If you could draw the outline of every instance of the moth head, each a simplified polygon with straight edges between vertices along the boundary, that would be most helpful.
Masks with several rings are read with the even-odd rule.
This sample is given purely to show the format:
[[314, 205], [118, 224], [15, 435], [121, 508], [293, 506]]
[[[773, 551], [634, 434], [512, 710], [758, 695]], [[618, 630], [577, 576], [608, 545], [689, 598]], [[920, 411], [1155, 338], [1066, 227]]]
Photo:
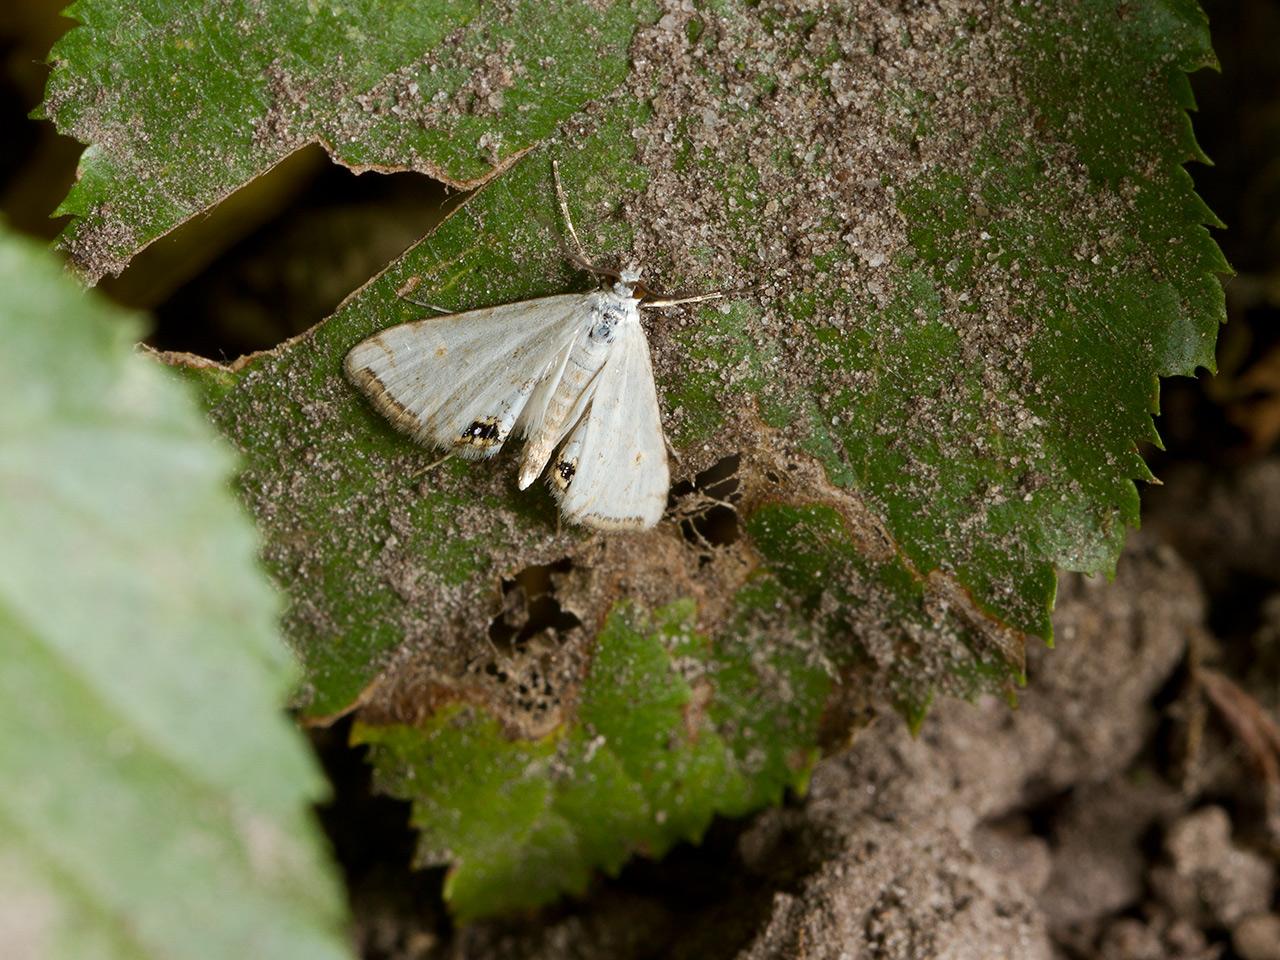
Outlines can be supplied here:
[[620, 296], [631, 297], [636, 286], [640, 283], [641, 275], [641, 268], [633, 264], [629, 264], [618, 273], [618, 281], [615, 285], [615, 292]]

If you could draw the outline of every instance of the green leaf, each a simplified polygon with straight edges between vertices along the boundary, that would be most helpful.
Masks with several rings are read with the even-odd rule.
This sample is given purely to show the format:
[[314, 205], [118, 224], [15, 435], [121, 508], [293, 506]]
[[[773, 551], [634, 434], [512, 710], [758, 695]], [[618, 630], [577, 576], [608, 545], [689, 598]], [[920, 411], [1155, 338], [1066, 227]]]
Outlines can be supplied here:
[[[589, 15], [573, 3], [517, 40], [510, 57], [527, 64], [549, 46], [611, 38], [597, 59], [529, 76], [576, 85], [519, 144], [541, 144], [503, 169], [433, 232], [306, 336], [228, 367], [191, 369], [215, 420], [246, 456], [242, 490], [267, 538], [266, 562], [291, 596], [286, 628], [307, 669], [298, 704], [318, 720], [355, 709], [381, 783], [414, 803], [426, 862], [455, 861], [449, 893], [465, 917], [581, 891], [592, 865], [613, 869], [630, 850], [658, 853], [677, 838], [697, 836], [712, 812], [739, 812], [801, 785], [814, 748], [845, 735], [866, 703], [889, 699], [914, 723], [937, 694], [1008, 693], [1020, 682], [1027, 637], [1049, 637], [1056, 568], [1108, 573], [1137, 510], [1138, 442], [1153, 439], [1159, 377], [1208, 367], [1223, 306], [1217, 273], [1227, 270], [1181, 163], [1200, 156], [1189, 128], [1187, 71], [1213, 63], [1205, 22], [1195, 3], [1166, 0], [894, 8], [848, 2], [789, 17], [767, 5], [718, 0], [692, 13], [668, 4], [656, 18], [618, 4]], [[656, 317], [648, 329], [677, 479], [670, 521], [641, 536], [608, 536], [558, 528], [548, 493], [515, 490], [513, 459], [439, 465], [374, 415], [340, 376], [342, 356], [364, 336], [421, 314], [399, 291], [456, 310], [587, 288], [564, 264], [549, 165], [558, 158], [580, 235], [602, 263], [639, 258], [656, 287], [673, 291], [735, 290], [723, 306]], [[92, 100], [73, 32], [63, 44], [51, 111], [68, 130], [174, 128], [180, 121], [147, 73], [129, 103]], [[462, 48], [406, 40], [404, 63], [430, 56], [447, 75], [534, 7], [518, 3], [499, 12], [476, 8]], [[353, 10], [336, 8], [328, 56], [345, 64], [370, 62], [368, 89], [400, 83]], [[372, 143], [388, 166], [422, 166], [429, 154], [401, 148], [437, 129], [388, 111]], [[82, 228], [120, 237], [148, 218], [115, 204]], [[349, 117], [357, 88], [329, 85], [308, 116]], [[505, 607], [558, 614], [499, 642]], [[196, 209], [180, 169], [149, 186]], [[502, 112], [469, 129], [517, 143]], [[135, 154], [133, 134], [102, 143], [113, 157]], [[93, 189], [132, 196], [129, 179], [114, 175]], [[461, 164], [456, 144], [432, 143], [446, 163]], [[264, 44], [251, 17], [239, 45]], [[221, 55], [214, 29], [193, 42]], [[651, 751], [654, 729], [666, 729], [664, 752]], [[540, 579], [544, 597], [519, 592]]]
[[[614, 874], [636, 848], [658, 857], [679, 840], [699, 840], [714, 814], [740, 815], [766, 803], [780, 801], [784, 788], [802, 788], [813, 759], [817, 722], [831, 683], [821, 663], [807, 662], [801, 650], [762, 651], [755, 645], [763, 637], [748, 630], [730, 631], [715, 644], [695, 630], [693, 602], [683, 601], [655, 611], [650, 619], [628, 603], [618, 606], [597, 635], [594, 657], [573, 722], [535, 740], [510, 740], [489, 714], [459, 705], [440, 710], [426, 725], [358, 724], [353, 739], [376, 746], [383, 790], [418, 797], [412, 822], [422, 833], [421, 862], [453, 861], [445, 891], [462, 919], [550, 902], [566, 892], [583, 893], [595, 866]], [[762, 667], [787, 677], [791, 687], [785, 703], [763, 696], [756, 710], [745, 710]], [[784, 600], [777, 585], [761, 583], [743, 592], [740, 605], [764, 610]], [[423, 795], [418, 783], [433, 785]]]
[[234, 462], [174, 377], [133, 353], [140, 323], [85, 296], [37, 245], [4, 232], [0, 234], [0, 330], [0, 530], [0, 780], [0, 923], [7, 955], [38, 957], [337, 958], [349, 956], [339, 930], [343, 908], [308, 809], [325, 788], [308, 752], [279, 709], [296, 669], [275, 632], [279, 601], [254, 559], [257, 538], [226, 486]]
[[77, 0], [64, 12], [82, 24], [54, 45], [44, 111], [62, 130], [90, 145], [81, 160], [78, 181], [57, 212], [76, 216], [61, 239], [74, 261], [91, 279], [120, 271], [138, 250], [307, 144], [320, 142], [336, 160], [357, 170], [415, 169], [464, 188], [480, 184], [555, 130], [556, 125], [626, 76], [626, 48], [635, 15], [631, 3], [517, 2], [495, 12], [477, 0], [312, 0], [306, 3], [206, 3], [201, 0], [146, 0], [127, 4]]

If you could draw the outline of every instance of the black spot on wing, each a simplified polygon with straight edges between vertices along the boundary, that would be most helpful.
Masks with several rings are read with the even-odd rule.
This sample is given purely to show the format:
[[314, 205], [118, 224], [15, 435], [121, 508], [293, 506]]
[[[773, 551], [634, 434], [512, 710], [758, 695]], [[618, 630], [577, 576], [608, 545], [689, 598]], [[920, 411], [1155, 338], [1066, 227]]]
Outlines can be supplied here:
[[567, 490], [576, 472], [577, 460], [558, 459], [552, 474], [552, 479], [558, 489], [563, 493]]
[[494, 417], [487, 417], [473, 422], [463, 430], [455, 442], [456, 446], [473, 446], [483, 448], [491, 447], [501, 443], [503, 438], [498, 418]]

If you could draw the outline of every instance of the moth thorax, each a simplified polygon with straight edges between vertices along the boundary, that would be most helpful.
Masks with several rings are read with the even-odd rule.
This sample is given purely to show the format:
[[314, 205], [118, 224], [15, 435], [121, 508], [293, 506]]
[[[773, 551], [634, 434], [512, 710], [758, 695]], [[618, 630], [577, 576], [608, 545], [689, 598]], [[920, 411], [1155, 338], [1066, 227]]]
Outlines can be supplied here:
[[600, 309], [600, 313], [588, 332], [589, 339], [597, 343], [607, 344], [612, 343], [616, 335], [617, 328], [624, 318], [621, 310], [611, 305], [605, 305]]

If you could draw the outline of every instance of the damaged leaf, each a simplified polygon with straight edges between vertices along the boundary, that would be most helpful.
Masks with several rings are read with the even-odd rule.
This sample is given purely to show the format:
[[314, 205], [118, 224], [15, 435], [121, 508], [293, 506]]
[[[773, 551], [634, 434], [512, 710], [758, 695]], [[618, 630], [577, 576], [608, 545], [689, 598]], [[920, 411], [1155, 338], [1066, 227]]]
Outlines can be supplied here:
[[[944, 7], [838, 3], [799, 16], [786, 4], [709, 3], [695, 15], [672, 1], [655, 12], [602, 9], [620, 69], [585, 67], [561, 113], [519, 142], [540, 145], [508, 165], [426, 238], [306, 336], [226, 368], [192, 365], [215, 420], [247, 457], [241, 487], [267, 538], [266, 561], [292, 598], [285, 626], [308, 671], [297, 702], [317, 722], [353, 710], [384, 788], [414, 801], [423, 862], [454, 862], [448, 893], [464, 917], [543, 901], [585, 885], [590, 870], [700, 834], [711, 814], [743, 812], [801, 785], [816, 748], [844, 737], [869, 702], [889, 700], [914, 721], [937, 693], [1009, 692], [1020, 680], [1027, 637], [1049, 637], [1056, 568], [1108, 573], [1137, 510], [1138, 442], [1152, 439], [1159, 377], [1211, 366], [1225, 267], [1182, 163], [1199, 156], [1185, 112], [1191, 105], [1186, 72], [1214, 62], [1196, 4], [1081, 2], [1064, 8], [961, 0]], [[668, 434], [678, 455], [667, 523], [637, 536], [559, 529], [547, 490], [517, 491], [511, 450], [486, 463], [438, 463], [373, 414], [339, 374], [346, 350], [374, 331], [421, 315], [401, 291], [454, 311], [590, 287], [566, 265], [549, 169], [557, 157], [585, 246], [602, 262], [640, 261], [653, 285], [668, 292], [730, 291], [725, 305], [653, 318], [648, 330]], [[477, 37], [498, 36], [524, 4], [488, 5], [468, 22]], [[404, 119], [405, 131], [374, 142], [391, 153], [428, 127]], [[342, 117], [351, 106], [340, 98], [312, 108]], [[394, 162], [424, 168], [407, 148]], [[430, 53], [447, 74], [450, 53]]]
[[43, 113], [63, 132], [88, 144], [73, 188], [56, 213], [75, 215], [60, 241], [74, 262], [91, 281], [122, 270], [140, 249], [309, 143], [321, 143], [335, 160], [355, 170], [417, 170], [463, 188], [485, 182], [590, 100], [620, 83], [626, 74], [626, 49], [636, 14], [630, 2], [482, 3], [477, 0], [438, 0], [212, 4], [197, 0], [168, 0], [123, 4], [108, 0], [75, 0], [64, 13], [81, 24], [54, 45]]
[[[696, 632], [693, 601], [680, 601], [647, 614], [620, 602], [596, 636], [594, 655], [572, 720], [537, 739], [511, 739], [486, 712], [464, 705], [447, 706], [422, 724], [358, 723], [353, 740], [375, 745], [381, 788], [400, 796], [418, 796], [411, 822], [421, 832], [420, 863], [453, 863], [445, 891], [461, 918], [551, 902], [566, 892], [583, 893], [596, 867], [615, 874], [636, 848], [658, 857], [679, 840], [698, 840], [715, 814], [739, 815], [782, 798], [783, 790], [803, 786], [813, 757], [817, 719], [831, 683], [821, 664], [807, 661], [804, 650], [752, 649], [761, 636], [729, 630], [714, 642]], [[766, 664], [793, 684], [788, 703], [762, 703], [759, 711], [749, 709], [755, 672]], [[766, 606], [779, 597], [776, 586], [757, 585], [740, 598], [744, 606]], [[417, 783], [433, 784], [424, 795]]]

